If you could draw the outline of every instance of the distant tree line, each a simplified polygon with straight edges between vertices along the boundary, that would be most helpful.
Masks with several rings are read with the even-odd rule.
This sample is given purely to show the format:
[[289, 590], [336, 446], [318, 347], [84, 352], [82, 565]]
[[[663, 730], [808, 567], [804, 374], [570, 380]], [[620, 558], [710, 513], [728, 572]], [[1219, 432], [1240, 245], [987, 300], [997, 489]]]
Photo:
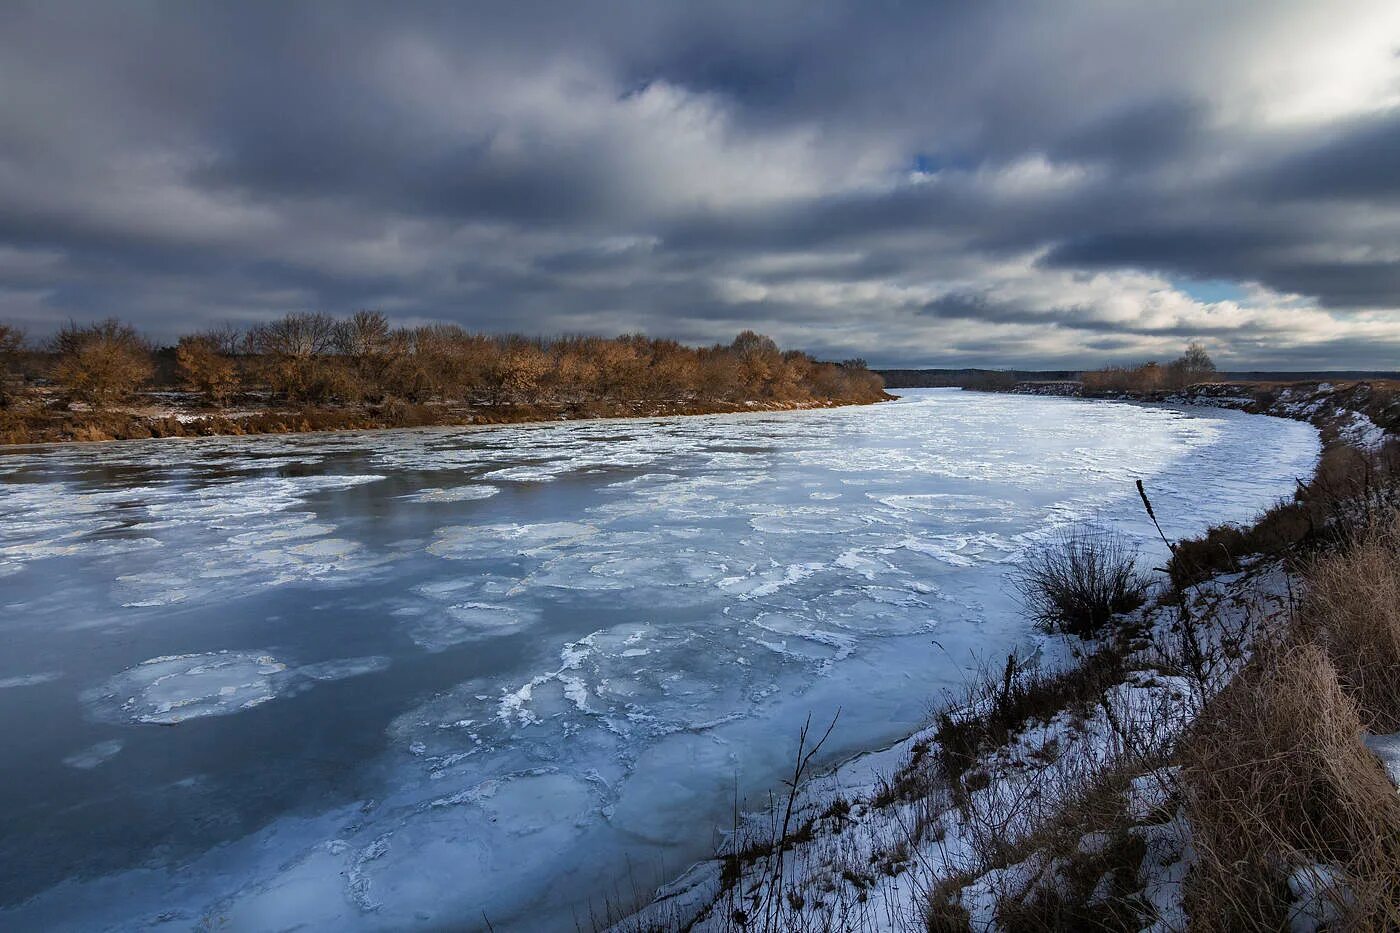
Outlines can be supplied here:
[[1153, 361], [1130, 367], [1109, 367], [1083, 373], [1081, 379], [1085, 394], [1110, 394], [1123, 392], [1140, 393], [1184, 388], [1198, 383], [1210, 381], [1217, 377], [1216, 366], [1203, 346], [1193, 342], [1180, 357], [1164, 365]]
[[131, 326], [115, 319], [89, 324], [68, 323], [48, 342], [28, 349], [19, 330], [0, 323], [0, 404], [6, 404], [24, 387], [14, 372], [22, 367], [33, 380], [47, 380], [68, 398], [99, 408], [126, 400], [142, 389], [176, 388], [196, 395], [210, 406], [224, 406], [238, 400], [303, 405], [458, 402], [477, 406], [566, 405], [598, 401], [873, 401], [884, 397], [882, 380], [857, 359], [840, 363], [819, 362], [798, 351], [782, 351], [771, 338], [746, 330], [730, 343], [699, 348], [636, 334], [612, 338], [577, 336], [546, 339], [473, 333], [450, 323], [397, 329], [379, 312], [362, 311], [343, 319], [320, 313], [295, 313], [245, 329], [227, 326], [181, 337], [173, 348], [156, 349]]

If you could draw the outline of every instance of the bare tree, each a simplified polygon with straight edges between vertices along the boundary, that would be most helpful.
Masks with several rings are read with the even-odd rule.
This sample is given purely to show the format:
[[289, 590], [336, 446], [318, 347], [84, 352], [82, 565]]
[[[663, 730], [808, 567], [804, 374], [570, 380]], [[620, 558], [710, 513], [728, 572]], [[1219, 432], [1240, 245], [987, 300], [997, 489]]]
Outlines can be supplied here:
[[334, 348], [338, 328], [335, 319], [323, 313], [291, 313], [278, 320], [259, 325], [252, 330], [249, 335], [251, 348], [256, 353], [296, 359], [307, 359], [325, 354]]
[[556, 397], [565, 402], [578, 402], [590, 396], [599, 376], [598, 361], [590, 346], [594, 338], [570, 338], [555, 342], [551, 349], [553, 357], [552, 386]]
[[486, 369], [486, 385], [491, 405], [497, 405], [507, 401], [527, 401], [534, 397], [550, 368], [550, 359], [536, 343], [520, 338], [510, 338], [499, 343], [488, 359]]
[[1189, 344], [1183, 355], [1169, 365], [1171, 379], [1177, 386], [1182, 387], [1210, 380], [1217, 375], [1217, 367], [1202, 344], [1194, 342]]
[[201, 335], [211, 343], [216, 352], [228, 357], [235, 357], [248, 350], [248, 334], [235, 324], [227, 322], [207, 330]]
[[380, 312], [361, 310], [336, 326], [334, 336], [335, 348], [358, 363], [386, 355], [390, 347], [390, 328], [387, 318]]
[[744, 391], [744, 376], [738, 358], [727, 348], [720, 346], [701, 352], [700, 357], [700, 372], [699, 377], [700, 393], [708, 399], [725, 400], [738, 398]]
[[292, 313], [278, 320], [259, 325], [250, 331], [248, 343], [252, 352], [261, 356], [257, 368], [274, 393], [293, 400], [319, 402], [352, 394], [352, 381], [346, 373], [325, 358], [334, 348], [339, 327], [334, 317], [321, 313]]
[[744, 384], [751, 396], [768, 397], [773, 394], [775, 382], [781, 380], [783, 362], [781, 353], [775, 342], [770, 338], [747, 329], [737, 335], [731, 345], [731, 350], [738, 359]]
[[7, 361], [20, 351], [24, 342], [24, 335], [23, 331], [12, 325], [0, 322], [0, 360]]

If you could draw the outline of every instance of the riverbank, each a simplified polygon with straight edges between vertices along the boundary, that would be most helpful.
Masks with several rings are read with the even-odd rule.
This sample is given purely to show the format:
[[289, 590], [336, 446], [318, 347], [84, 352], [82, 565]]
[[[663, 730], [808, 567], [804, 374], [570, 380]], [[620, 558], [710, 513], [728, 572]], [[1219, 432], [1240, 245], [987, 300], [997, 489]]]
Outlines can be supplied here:
[[0, 446], [12, 445], [168, 438], [338, 432], [424, 427], [489, 426], [614, 418], [663, 417], [832, 408], [893, 400], [887, 392], [870, 399], [596, 401], [561, 404], [507, 404], [492, 406], [390, 402], [382, 405], [293, 407], [249, 404], [217, 410], [202, 407], [194, 396], [170, 392], [140, 398], [129, 405], [101, 410], [61, 408], [45, 403], [0, 412]]
[[1089, 393], [1081, 382], [1074, 380], [1019, 382], [1002, 389], [976, 390], [1011, 394], [1218, 407], [1303, 421], [1318, 427], [1325, 443], [1341, 442], [1366, 450], [1378, 449], [1388, 436], [1400, 435], [1400, 383], [1388, 380], [1336, 382], [1316, 381], [1292, 382], [1217, 382], [1196, 384], [1182, 389], [1141, 392]]
[[[1232, 388], [1203, 387], [1147, 401], [1237, 408], [1313, 422], [1331, 441], [1313, 479], [1250, 528], [1221, 529], [1180, 547], [1145, 607], [1117, 618], [1107, 635], [1092, 641], [1065, 638], [1041, 657], [993, 663], [924, 728], [889, 748], [856, 758], [821, 776], [795, 771], [792, 795], [771, 811], [746, 815], [714, 859], [695, 866], [616, 930], [932, 930], [1146, 928], [1316, 929], [1342, 920], [1362, 929], [1386, 928], [1400, 913], [1389, 831], [1396, 829], [1395, 795], [1375, 748], [1396, 775], [1397, 711], [1359, 697], [1359, 658], [1390, 664], [1400, 631], [1393, 604], [1400, 568], [1395, 559], [1397, 448], [1393, 401], [1369, 385], [1282, 387], [1271, 399]], [[1212, 777], [1221, 760], [1247, 778], [1228, 786]], [[1264, 893], [1242, 900], [1237, 876]]]
[[[933, 696], [961, 685], [968, 662], [1025, 644], [1028, 627], [996, 586], [1016, 545], [1069, 514], [1101, 514], [1137, 526], [1141, 507], [1119, 493], [1148, 476], [1170, 534], [1204, 530], [1186, 503], [1241, 521], [1291, 488], [1316, 460], [1316, 433], [1305, 425], [1232, 413], [941, 392], [913, 393], [889, 405], [772, 414], [563, 423], [540, 428], [468, 428], [88, 445], [14, 451], [5, 459], [3, 586], [14, 621], [0, 678], [25, 683], [5, 693], [48, 718], [8, 723], [4, 738], [16, 764], [0, 784], [10, 812], [26, 814], [1, 846], [17, 867], [0, 886], [0, 926], [23, 928], [210, 928], [461, 929], [523, 929], [571, 929], [595, 902], [654, 886], [713, 851], [712, 827], [729, 828], [733, 792], [755, 805], [787, 776], [792, 741], [810, 709], [819, 720], [847, 707], [819, 762], [824, 766], [919, 730]], [[182, 711], [179, 726], [155, 726], [153, 703]], [[1101, 469], [1082, 470], [1082, 447], [1100, 451]], [[144, 686], [155, 673], [170, 674], [154, 694]]]

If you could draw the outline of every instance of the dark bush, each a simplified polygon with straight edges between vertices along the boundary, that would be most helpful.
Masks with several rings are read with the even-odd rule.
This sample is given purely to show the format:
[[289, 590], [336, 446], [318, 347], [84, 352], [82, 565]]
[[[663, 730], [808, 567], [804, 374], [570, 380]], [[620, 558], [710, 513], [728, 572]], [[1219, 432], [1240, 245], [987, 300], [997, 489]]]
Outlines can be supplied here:
[[1143, 604], [1149, 580], [1137, 570], [1138, 549], [1126, 537], [1114, 531], [1084, 526], [1077, 526], [1059, 534], [1045, 545], [1035, 550], [1016, 574], [1015, 582], [1023, 602], [1038, 626], [1048, 632], [1061, 632], [1085, 638], [1097, 636], [1116, 614], [1131, 611]]

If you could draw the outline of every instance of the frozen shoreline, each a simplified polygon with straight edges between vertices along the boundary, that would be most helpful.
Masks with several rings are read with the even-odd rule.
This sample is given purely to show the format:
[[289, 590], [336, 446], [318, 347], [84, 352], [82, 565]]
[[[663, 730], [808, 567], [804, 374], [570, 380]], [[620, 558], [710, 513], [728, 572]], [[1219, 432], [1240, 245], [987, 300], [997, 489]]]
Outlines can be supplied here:
[[[1091, 771], [1125, 739], [1122, 722], [1143, 724], [1135, 740], [1160, 748], [1193, 719], [1208, 696], [1228, 682], [1234, 668], [1220, 670], [1204, 688], [1134, 672], [1117, 688], [1128, 692], [1104, 704], [1104, 713], [1116, 706], [1120, 717], [1079, 722], [1059, 718], [1030, 726], [1007, 748], [973, 766], [994, 775], [991, 788], [955, 805], [942, 787], [927, 788], [904, 800], [894, 790], [937, 746], [938, 725], [926, 725], [896, 743], [852, 756], [806, 779], [793, 799], [797, 841], [774, 845], [776, 817], [772, 811], [749, 811], [716, 855], [695, 864], [660, 888], [651, 902], [616, 922], [611, 933], [631, 933], [658, 928], [729, 931], [745, 926], [735, 919], [745, 914], [766, 928], [901, 931], [924, 929], [930, 891], [917, 881], [956, 873], [972, 865], [965, 823], [953, 810], [1004, 814], [990, 819], [1022, 820], [1024, 832], [1035, 829], [1036, 815], [1018, 815], [1006, 799], [1024, 796], [1015, 784], [1030, 781], [1046, 795], [1035, 814], [1055, 814], [1058, 799], [1072, 799], [1077, 775]], [[1312, 424], [1329, 441], [1373, 453], [1393, 437], [1357, 407], [1370, 394], [1324, 384], [1308, 389], [1285, 388], [1267, 405], [1219, 386], [1152, 398], [1127, 397], [1099, 399], [1127, 404], [1197, 405], [1239, 410]], [[1145, 799], [1135, 818], [1144, 824], [1148, 853], [1137, 882], [1155, 918], [1154, 931], [1184, 929], [1181, 880], [1190, 859], [1190, 837], [1179, 816], [1158, 827], [1150, 824], [1159, 790], [1147, 772], [1133, 786]], [[1212, 620], [1221, 631], [1246, 628], [1246, 617], [1281, 618], [1294, 597], [1287, 573], [1280, 565], [1258, 564], [1245, 573], [1220, 573], [1197, 585], [1217, 603], [1232, 603]], [[1031, 861], [995, 872], [962, 890], [960, 904], [972, 929], [993, 928], [1002, 889], [1042, 884], [1051, 867]], [[1158, 600], [1136, 615], [1151, 639], [1169, 639], [1176, 611]], [[1077, 385], [1029, 386], [1009, 394], [1078, 398]], [[1062, 644], [1036, 663], [1054, 668], [1077, 663]], [[1375, 739], [1377, 753], [1394, 773], [1393, 736]], [[1057, 749], [1054, 762], [1025, 766], [1045, 746]], [[1304, 919], [1320, 908], [1303, 899], [1297, 908]], [[929, 845], [922, 827], [931, 820], [938, 826]], [[774, 863], [775, 848], [790, 849], [789, 858]], [[1154, 600], [1169, 596], [1164, 584]], [[943, 713], [960, 716], [956, 706]]]
[[573, 422], [622, 421], [817, 410], [880, 404], [895, 399], [894, 395], [872, 401], [814, 399], [799, 401], [751, 400], [736, 402], [642, 402], [596, 405], [584, 411], [565, 406], [520, 406], [495, 409], [429, 406], [430, 414], [411, 419], [388, 417], [364, 408], [250, 409], [210, 410], [151, 406], [115, 409], [105, 412], [59, 413], [44, 430], [46, 437], [20, 442], [0, 443], [0, 453], [78, 444], [117, 443], [221, 437], [342, 436], [394, 431], [439, 429], [450, 430], [526, 427]]
[[[26, 462], [0, 455], [14, 505], [46, 523], [11, 527], [12, 581], [42, 585], [42, 561], [82, 561], [63, 593], [87, 587], [130, 632], [185, 631], [118, 656], [105, 668], [25, 688], [63, 693], [105, 684], [98, 717], [52, 764], [107, 784], [156, 753], [171, 760], [170, 787], [182, 796], [181, 737], [286, 723], [285, 739], [260, 741], [258, 775], [303, 777], [294, 750], [327, 721], [299, 718], [382, 696], [389, 705], [383, 753], [367, 762], [382, 787], [315, 816], [275, 812], [263, 829], [165, 869], [153, 867], [62, 883], [0, 917], [19, 925], [154, 920], [145, 892], [166, 886], [172, 923], [208, 916], [250, 926], [305, 920], [315, 926], [430, 926], [484, 905], [497, 928], [547, 916], [563, 922], [593, 895], [607, 894], [620, 866], [688, 863], [710, 849], [695, 829], [724, 825], [740, 761], [743, 797], [757, 801], [782, 772], [801, 718], [847, 703], [832, 761], [914, 730], [940, 685], [955, 688], [977, 652], [1025, 641], [1024, 631], [990, 585], [1019, 545], [1076, 516], [1107, 509], [1145, 535], [1122, 491], [1135, 475], [1153, 477], [1181, 528], [1196, 527], [1187, 507], [1204, 477], [1232, 502], [1240, 462], [1259, 460], [1241, 488], [1261, 499], [1291, 489], [1292, 468], [1313, 456], [1311, 434], [1224, 414], [1197, 416], [1045, 400], [1027, 425], [1025, 401], [933, 392], [865, 410], [560, 425], [494, 432], [426, 430], [385, 437], [327, 436], [66, 448]], [[90, 613], [63, 613], [33, 617], [44, 640], [65, 632], [99, 646], [107, 638]], [[247, 620], [239, 637], [203, 623], [202, 602]], [[113, 723], [112, 708], [152, 721], [199, 712], [171, 730]], [[518, 643], [519, 656], [485, 656], [479, 673], [464, 673], [472, 657]], [[871, 697], [861, 710], [848, 706], [853, 690]], [[1105, 461], [1082, 469], [1090, 448]]]

